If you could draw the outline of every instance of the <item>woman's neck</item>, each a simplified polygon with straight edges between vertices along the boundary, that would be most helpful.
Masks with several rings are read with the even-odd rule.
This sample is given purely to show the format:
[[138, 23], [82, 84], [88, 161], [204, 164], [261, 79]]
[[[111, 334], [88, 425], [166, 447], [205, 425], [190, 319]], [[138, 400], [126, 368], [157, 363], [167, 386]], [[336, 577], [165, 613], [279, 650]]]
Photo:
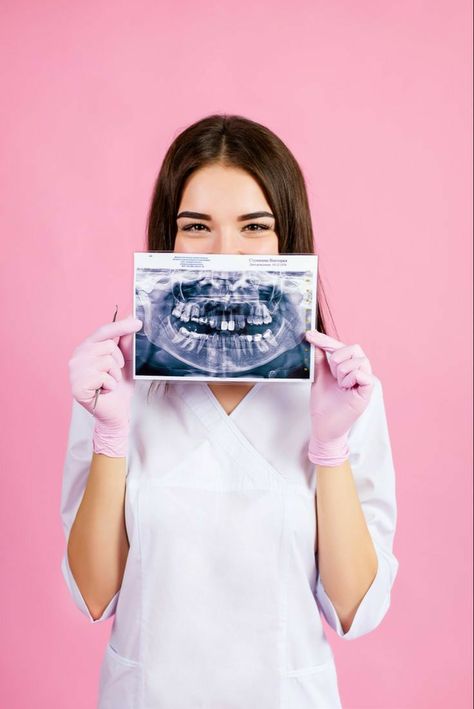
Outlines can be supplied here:
[[249, 392], [253, 388], [254, 384], [245, 382], [243, 383], [238, 382], [224, 383], [211, 383], [207, 383], [212, 392], [228, 415], [232, 412], [241, 401]]

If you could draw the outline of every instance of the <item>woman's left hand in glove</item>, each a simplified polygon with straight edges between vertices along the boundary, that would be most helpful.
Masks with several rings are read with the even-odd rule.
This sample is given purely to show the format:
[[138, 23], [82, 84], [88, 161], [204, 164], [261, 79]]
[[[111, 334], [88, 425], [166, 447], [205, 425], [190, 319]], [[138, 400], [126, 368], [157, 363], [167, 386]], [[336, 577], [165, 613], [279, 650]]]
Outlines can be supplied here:
[[315, 379], [311, 386], [310, 406], [311, 422], [311, 434], [308, 452], [309, 459], [315, 464], [323, 466], [339, 466], [349, 457], [348, 434], [352, 425], [368, 406], [373, 388], [374, 382], [371, 365], [359, 344], [347, 345], [317, 330], [312, 330], [305, 333], [306, 338], [315, 348]]

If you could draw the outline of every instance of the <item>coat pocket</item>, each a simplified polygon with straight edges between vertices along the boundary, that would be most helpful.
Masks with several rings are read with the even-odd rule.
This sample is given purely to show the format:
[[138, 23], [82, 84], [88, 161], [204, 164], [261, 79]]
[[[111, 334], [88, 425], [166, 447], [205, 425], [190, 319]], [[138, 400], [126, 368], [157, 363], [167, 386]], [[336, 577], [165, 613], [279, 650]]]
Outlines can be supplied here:
[[341, 709], [342, 705], [340, 699], [335, 665], [333, 658], [326, 663], [294, 670], [287, 673], [283, 680], [283, 697], [282, 708], [287, 709]]
[[134, 661], [119, 654], [109, 643], [106, 647], [100, 672], [98, 709], [137, 709], [141, 672], [141, 663]]

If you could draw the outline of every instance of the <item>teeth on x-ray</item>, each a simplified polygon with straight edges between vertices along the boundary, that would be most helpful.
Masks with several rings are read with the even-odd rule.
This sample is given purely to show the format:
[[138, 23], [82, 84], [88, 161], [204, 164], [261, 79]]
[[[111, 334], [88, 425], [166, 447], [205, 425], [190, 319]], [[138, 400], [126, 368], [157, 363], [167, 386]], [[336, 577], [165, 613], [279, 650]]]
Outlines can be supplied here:
[[[262, 352], [269, 352], [270, 346], [277, 347], [277, 341], [269, 328], [264, 333], [246, 334], [237, 334], [228, 339], [229, 346], [241, 349], [248, 353], [252, 354], [254, 345]], [[202, 333], [187, 329], [182, 325], [173, 338], [173, 342], [180, 345], [185, 349], [191, 351], [195, 349], [198, 353], [209, 340], [213, 336], [207, 333]]]
[[[173, 343], [178, 345], [185, 351], [199, 353], [203, 348], [212, 345], [219, 345], [221, 349], [225, 349], [225, 345], [233, 351], [238, 361], [258, 353], [266, 353], [277, 347], [278, 343], [270, 328], [262, 326], [272, 323], [273, 319], [269, 307], [263, 302], [224, 304], [213, 300], [197, 303], [177, 300], [172, 310], [172, 315], [175, 319], [174, 326], [178, 333], [173, 338]], [[218, 343], [211, 340], [213, 331], [227, 334], [226, 339]]]
[[178, 302], [172, 310], [172, 314], [183, 322], [194, 322], [204, 324], [208, 324], [212, 328], [218, 328], [233, 331], [236, 327], [242, 330], [245, 326], [245, 321], [249, 324], [268, 324], [272, 322], [272, 317], [268, 308], [264, 303], [256, 304], [250, 307], [249, 313], [247, 316], [234, 310], [228, 313], [224, 313], [220, 315], [206, 316], [206, 306], [189, 304]]

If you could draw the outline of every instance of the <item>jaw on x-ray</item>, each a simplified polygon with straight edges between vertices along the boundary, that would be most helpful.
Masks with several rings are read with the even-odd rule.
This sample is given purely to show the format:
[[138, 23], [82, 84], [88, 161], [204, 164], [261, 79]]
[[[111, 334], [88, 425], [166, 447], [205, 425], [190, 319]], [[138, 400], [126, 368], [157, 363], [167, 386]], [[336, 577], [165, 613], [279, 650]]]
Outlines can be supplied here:
[[309, 379], [310, 367], [310, 347], [303, 335], [310, 326], [308, 315], [312, 311], [300, 279], [309, 277], [307, 272], [286, 272], [262, 270], [154, 269], [137, 269], [135, 291], [136, 315], [145, 324], [136, 337], [136, 375], [148, 378], [164, 378], [187, 377], [206, 379]]

